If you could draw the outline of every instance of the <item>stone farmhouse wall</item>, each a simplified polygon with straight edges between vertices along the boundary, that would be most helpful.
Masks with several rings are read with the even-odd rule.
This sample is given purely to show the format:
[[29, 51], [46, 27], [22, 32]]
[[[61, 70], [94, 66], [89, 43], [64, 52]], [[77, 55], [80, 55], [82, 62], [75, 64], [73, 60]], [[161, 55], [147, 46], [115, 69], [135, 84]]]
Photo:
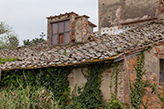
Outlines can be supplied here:
[[[129, 79], [127, 78], [127, 74], [129, 74], [129, 78], [130, 76], [132, 82], [134, 82], [136, 78], [136, 71], [133, 66], [136, 65], [137, 65], [137, 55], [138, 53], [134, 54], [132, 54], [128, 56], [126, 56], [126, 62], [125, 64], [125, 60], [120, 61], [120, 63], [118, 67], [119, 71], [118, 79], [119, 77], [118, 84], [118, 92], [117, 97], [121, 102], [125, 103], [129, 103], [129, 94], [128, 83]], [[151, 83], [156, 84], [157, 80], [158, 78], [159, 80], [158, 71], [158, 67], [159, 69], [158, 62], [159, 62], [158, 59], [157, 53], [162, 54], [164, 53], [164, 45], [158, 45], [160, 46], [156, 46], [144, 52], [145, 57], [144, 70], [146, 70], [146, 71], [143, 77], [144, 80], [149, 80]], [[77, 91], [77, 87], [80, 86], [84, 86], [87, 81], [83, 75], [81, 71], [81, 69], [86, 73], [87, 69], [87, 67], [83, 67], [83, 68], [78, 68], [74, 69], [68, 77], [68, 79], [70, 83], [71, 92], [73, 91], [78, 92], [74, 90], [76, 89]], [[110, 87], [110, 82], [112, 74], [113, 69], [112, 67], [103, 72], [102, 77], [102, 83], [100, 88], [102, 92], [103, 98], [103, 99], [107, 101], [110, 100], [111, 96]], [[148, 96], [149, 100], [148, 105], [149, 107], [147, 108], [151, 109], [155, 108], [156, 96], [156, 95], [151, 93], [151, 88], [147, 88], [146, 91], [145, 95], [143, 99], [143, 100], [145, 104]], [[161, 109], [162, 105], [162, 102], [158, 99], [157, 98], [157, 103], [158, 109]], [[161, 87], [159, 84], [159, 90], [157, 91], [161, 92], [162, 85]], [[113, 86], [115, 86], [114, 85], [114, 81], [113, 82]], [[113, 87], [113, 92], [114, 90], [114, 88], [115, 87]]]

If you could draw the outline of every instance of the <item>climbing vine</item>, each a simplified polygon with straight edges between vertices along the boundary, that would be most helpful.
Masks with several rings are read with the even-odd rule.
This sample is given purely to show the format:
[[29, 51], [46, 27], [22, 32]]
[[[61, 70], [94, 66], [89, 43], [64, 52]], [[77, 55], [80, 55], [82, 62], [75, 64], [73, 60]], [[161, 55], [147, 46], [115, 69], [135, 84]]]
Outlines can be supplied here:
[[103, 105], [103, 100], [101, 94], [100, 85], [101, 87], [101, 81], [102, 75], [101, 75], [108, 67], [109, 69], [110, 64], [101, 64], [98, 63], [91, 65], [88, 67], [88, 70], [87, 74], [83, 74], [87, 80], [87, 82], [84, 87], [80, 88], [79, 86], [78, 90], [78, 94], [81, 94], [78, 96], [73, 97], [74, 103], [68, 108], [78, 109], [79, 106], [84, 109], [94, 109], [98, 108]]
[[[117, 99], [118, 87], [118, 80], [119, 68], [118, 70], [119, 63], [115, 63], [113, 67], [113, 70], [112, 75], [110, 81], [110, 85], [111, 99], [107, 104], [105, 107], [105, 109], [124, 109], [125, 108], [123, 103], [122, 103]], [[113, 80], [114, 82], [114, 94], [113, 92], [112, 88], [113, 90]]]
[[137, 72], [136, 79], [134, 83], [132, 84], [134, 85], [130, 85], [131, 91], [131, 102], [134, 108], [136, 109], [140, 109], [140, 105], [142, 104], [142, 100], [144, 93], [144, 89], [143, 84], [144, 86], [143, 82], [142, 77], [145, 72], [144, 70], [143, 72], [144, 62], [144, 56], [143, 51], [142, 53], [138, 55], [137, 62], [137, 68], [135, 65], [134, 67]]
[[142, 52], [138, 55], [137, 62], [137, 66], [134, 65], [134, 67], [137, 73], [136, 76], [135, 82], [132, 83], [131, 79], [130, 82], [130, 87], [131, 91], [130, 95], [131, 99], [132, 109], [139, 109], [141, 108], [141, 104], [144, 108], [145, 109], [147, 109], [148, 105], [148, 101], [149, 99], [148, 96], [145, 104], [143, 101], [143, 97], [145, 93], [146, 89], [145, 91], [145, 88], [148, 87], [152, 89], [152, 93], [156, 92], [155, 91], [155, 86], [147, 80], [143, 80], [143, 78], [142, 78], [146, 71], [147, 70], [143, 70], [144, 64], [145, 55], [144, 57], [144, 51]]

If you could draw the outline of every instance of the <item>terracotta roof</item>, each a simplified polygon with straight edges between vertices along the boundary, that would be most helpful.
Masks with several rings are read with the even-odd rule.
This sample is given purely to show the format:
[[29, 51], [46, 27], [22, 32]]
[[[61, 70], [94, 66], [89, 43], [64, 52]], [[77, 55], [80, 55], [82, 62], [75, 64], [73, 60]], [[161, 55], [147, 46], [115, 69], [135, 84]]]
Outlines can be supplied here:
[[106, 34], [100, 35], [99, 33], [95, 34], [93, 34], [93, 37], [95, 37], [95, 41], [82, 43], [75, 44], [61, 45], [49, 46], [45, 44], [37, 45], [35, 47], [29, 46], [31, 47], [21, 47], [10, 50], [7, 50], [1, 51], [0, 56], [4, 58], [9, 56], [10, 57], [19, 57], [18, 61], [12, 62], [7, 62], [1, 65], [0, 66], [1, 70], [25, 69], [32, 69], [46, 67], [51, 67], [74, 65], [83, 64], [102, 61], [107, 60], [111, 60], [116, 59], [123, 54], [130, 51], [134, 51], [145, 47], [152, 46], [152, 44], [158, 43], [162, 41], [164, 41], [164, 23], [162, 22], [156, 22], [156, 21], [149, 23], [141, 25], [140, 25], [125, 32], [117, 35], [111, 35], [111, 36]]
[[77, 16], [80, 16], [78, 14], [74, 12], [71, 12], [67, 13], [67, 12], [64, 14], [56, 15], [54, 16], [46, 17], [47, 19], [52, 18], [59, 17], [67, 15], [74, 14]]

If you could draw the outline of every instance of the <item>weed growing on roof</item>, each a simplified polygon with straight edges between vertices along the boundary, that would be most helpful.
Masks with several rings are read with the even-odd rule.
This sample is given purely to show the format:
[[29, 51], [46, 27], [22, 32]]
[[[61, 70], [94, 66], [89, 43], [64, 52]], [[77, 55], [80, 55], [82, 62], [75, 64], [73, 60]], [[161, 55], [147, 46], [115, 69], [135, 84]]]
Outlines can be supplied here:
[[1, 58], [0, 56], [0, 64], [2, 64], [6, 62], [14, 61], [18, 59], [19, 58], [9, 58], [11, 57], [5, 58]]
[[65, 48], [63, 55], [67, 56], [67, 52]]

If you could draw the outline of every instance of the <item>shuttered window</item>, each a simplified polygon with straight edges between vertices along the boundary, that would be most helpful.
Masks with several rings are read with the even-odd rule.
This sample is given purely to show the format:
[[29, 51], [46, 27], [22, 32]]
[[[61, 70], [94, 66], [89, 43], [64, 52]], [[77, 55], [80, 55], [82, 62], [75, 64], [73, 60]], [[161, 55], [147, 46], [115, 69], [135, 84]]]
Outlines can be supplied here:
[[51, 28], [52, 32], [50, 33], [52, 33], [51, 38], [51, 43], [52, 45], [56, 44], [65, 43], [69, 43], [69, 39], [70, 27], [70, 21], [62, 21], [64, 22], [59, 22], [51, 24], [52, 26], [51, 25], [52, 29]]
[[64, 31], [64, 22], [60, 22], [59, 24], [58, 22], [58, 29], [59, 27], [58, 32], [59, 33], [63, 33]]

